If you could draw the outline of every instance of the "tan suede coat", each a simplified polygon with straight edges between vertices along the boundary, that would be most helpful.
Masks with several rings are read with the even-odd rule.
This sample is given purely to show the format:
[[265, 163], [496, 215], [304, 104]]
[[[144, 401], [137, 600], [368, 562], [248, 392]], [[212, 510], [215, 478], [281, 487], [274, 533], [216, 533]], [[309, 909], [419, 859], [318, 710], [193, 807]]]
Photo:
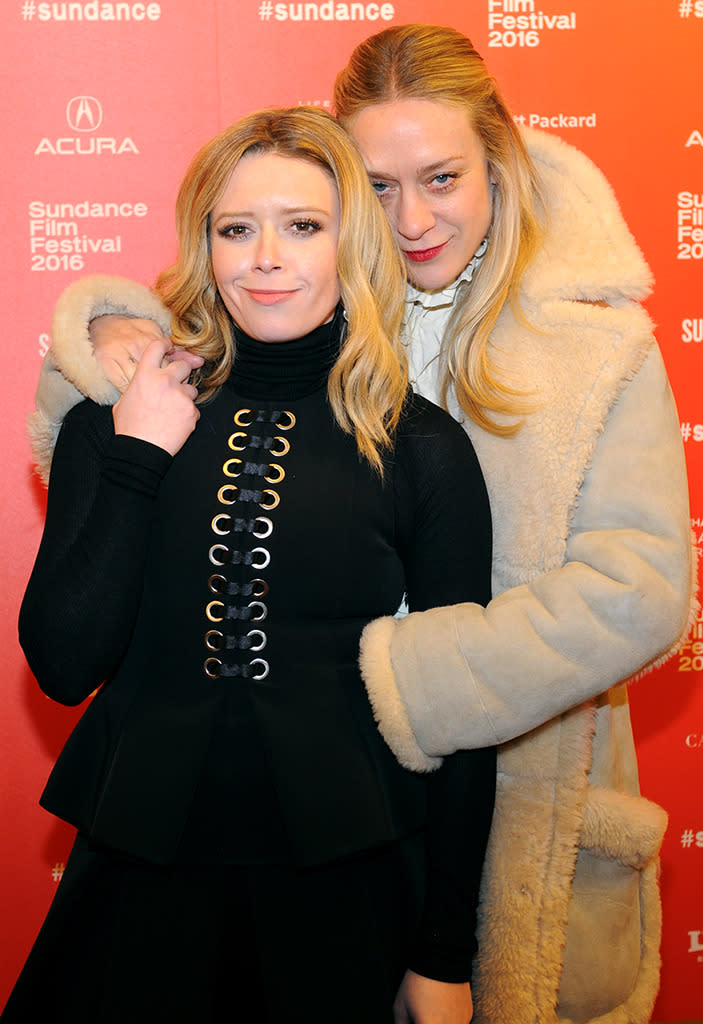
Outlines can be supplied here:
[[656, 858], [667, 820], [663, 810], [640, 796], [624, 679], [656, 662], [680, 639], [694, 608], [688, 496], [678, 417], [648, 317], [637, 301], [649, 291], [650, 275], [603, 176], [581, 153], [543, 133], [525, 132], [547, 196], [549, 223], [547, 241], [524, 281], [521, 305], [540, 333], [524, 328], [506, 308], [492, 337], [494, 355], [536, 396], [535, 408], [516, 437], [499, 439], [467, 423], [486, 477], [494, 519], [494, 599], [486, 609], [467, 604], [370, 624], [362, 641], [362, 669], [381, 730], [403, 764], [425, 770], [451, 750], [500, 742], [498, 800], [483, 882], [478, 964], [474, 979], [475, 1020], [481, 1024], [554, 1024], [568, 1021], [607, 1024], [642, 1024], [649, 1019], [658, 987], [660, 922]]

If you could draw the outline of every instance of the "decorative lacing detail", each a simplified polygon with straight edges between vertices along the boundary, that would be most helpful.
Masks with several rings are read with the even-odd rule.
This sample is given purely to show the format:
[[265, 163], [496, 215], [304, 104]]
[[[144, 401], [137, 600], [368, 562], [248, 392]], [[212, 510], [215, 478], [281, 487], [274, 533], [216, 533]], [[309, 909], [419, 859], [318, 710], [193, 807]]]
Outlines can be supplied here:
[[205, 657], [202, 670], [209, 679], [238, 678], [259, 681], [267, 677], [270, 670], [269, 662], [259, 654], [266, 648], [268, 638], [261, 625], [269, 614], [266, 602], [269, 586], [264, 574], [271, 561], [271, 551], [262, 543], [274, 533], [275, 521], [271, 513], [280, 506], [281, 496], [278, 486], [285, 480], [285, 469], [280, 461], [288, 455], [292, 445], [285, 434], [295, 426], [296, 416], [288, 410], [256, 410], [241, 407], [233, 416], [234, 430], [227, 440], [227, 456], [222, 466], [224, 482], [219, 485], [216, 496], [217, 510], [211, 520], [212, 541], [208, 551], [210, 570], [207, 587], [210, 596], [205, 604], [205, 614], [210, 626], [204, 637]]

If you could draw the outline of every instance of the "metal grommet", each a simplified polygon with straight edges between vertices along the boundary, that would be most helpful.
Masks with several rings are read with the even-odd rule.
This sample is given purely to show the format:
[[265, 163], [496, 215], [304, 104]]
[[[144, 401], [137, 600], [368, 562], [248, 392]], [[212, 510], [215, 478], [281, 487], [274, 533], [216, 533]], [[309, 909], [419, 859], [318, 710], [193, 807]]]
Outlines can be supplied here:
[[277, 492], [270, 489], [264, 489], [262, 492], [262, 498], [265, 494], [270, 496], [270, 503], [266, 504], [263, 500], [259, 502], [259, 506], [263, 509], [268, 511], [277, 507], [280, 502], [280, 497]]
[[[228, 440], [228, 447], [234, 451], [243, 451], [246, 447], [246, 442], [247, 434], [242, 431], [238, 431], [232, 434], [231, 434]], [[245, 443], [239, 444], [236, 442], [241, 438], [245, 439]]]
[[[237, 501], [236, 495], [239, 489], [236, 485], [226, 484], [221, 487], [218, 491], [218, 500], [220, 504], [231, 505]], [[229, 494], [235, 495], [229, 498]]]
[[[270, 447], [269, 450], [272, 455], [277, 458], [285, 456], [290, 450], [290, 442], [284, 437], [277, 436], [273, 438], [273, 443]], [[280, 444], [280, 449], [274, 447], [276, 443]]]
[[268, 593], [269, 585], [264, 580], [258, 578], [251, 580], [252, 592], [257, 599], [263, 597]]
[[226, 590], [227, 581], [225, 577], [219, 574], [212, 574], [208, 581], [208, 587], [211, 592], [220, 595], [224, 594]]
[[221, 651], [224, 647], [224, 634], [217, 630], [209, 630], [205, 636], [205, 644], [208, 649], [214, 651]]
[[275, 463], [269, 464], [269, 469], [275, 471], [272, 475], [267, 475], [263, 478], [268, 482], [278, 484], [285, 478], [285, 471], [282, 467]]
[[[221, 513], [212, 518], [211, 525], [212, 531], [217, 534], [223, 536], [231, 532], [231, 516], [225, 513]], [[229, 527], [225, 529], [219, 525], [221, 519], [229, 521]]]
[[257, 516], [254, 520], [254, 526], [258, 523], [263, 523], [263, 528], [258, 529], [254, 528], [252, 530], [253, 535], [259, 539], [264, 539], [271, 535], [273, 531], [273, 524], [270, 518], [262, 516]]
[[251, 616], [251, 621], [257, 622], [262, 621], [266, 618], [267, 612], [267, 608], [265, 604], [259, 600], [255, 600], [251, 602], [250, 601], [247, 607], [251, 609], [258, 609], [259, 613]]
[[[209, 559], [213, 565], [222, 566], [226, 565], [231, 560], [231, 550], [222, 544], [214, 544], [209, 551]], [[220, 551], [226, 556], [230, 556], [218, 559], [217, 555]]]
[[[225, 606], [223, 601], [210, 601], [206, 607], [206, 617], [212, 622], [222, 622], [224, 618], [224, 612]], [[220, 609], [222, 613], [219, 616], [215, 614], [215, 609]]]
[[[249, 426], [255, 421], [255, 416], [250, 409], [240, 409], [235, 414], [232, 421], [238, 426]], [[251, 417], [250, 419], [246, 419], [247, 416]]]
[[291, 411], [282, 411], [282, 417], [287, 417], [288, 419], [275, 423], [279, 430], [290, 430], [296, 423], [296, 417]]
[[251, 644], [250, 650], [256, 653], [264, 649], [267, 642], [267, 636], [262, 630], [256, 629], [251, 629], [246, 635], [249, 637], [259, 636], [260, 640], [258, 646]]
[[240, 469], [236, 471], [232, 468], [235, 465], [242, 466], [243, 463], [241, 459], [237, 458], [231, 458], [224, 463], [222, 468], [224, 475], [230, 478], [236, 478], [241, 474], [242, 470]]
[[256, 681], [265, 679], [269, 673], [269, 663], [264, 659], [258, 658], [253, 660], [250, 664], [252, 668], [256, 665], [260, 665], [264, 667], [262, 669], [258, 674], [254, 674], [250, 677]]
[[203, 665], [205, 673], [209, 677], [214, 679], [219, 678], [220, 672], [219, 673], [222, 663], [219, 659], [212, 657], [206, 659]]
[[257, 547], [251, 550], [251, 555], [261, 554], [264, 556], [262, 562], [256, 562], [252, 560], [251, 564], [252, 568], [259, 570], [267, 567], [270, 562], [270, 552], [266, 549], [262, 547]]

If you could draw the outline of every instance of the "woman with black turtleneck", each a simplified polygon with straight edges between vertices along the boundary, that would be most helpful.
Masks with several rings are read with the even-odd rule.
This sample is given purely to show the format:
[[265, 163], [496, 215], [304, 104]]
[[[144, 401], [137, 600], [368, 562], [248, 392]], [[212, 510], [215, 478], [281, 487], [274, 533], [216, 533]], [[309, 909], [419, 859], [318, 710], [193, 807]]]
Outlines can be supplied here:
[[[353, 145], [331, 117], [300, 108], [252, 115], [208, 143], [191, 165], [177, 202], [180, 259], [158, 282], [184, 351], [167, 363], [165, 341], [152, 344], [115, 409], [82, 402], [67, 416], [54, 456], [45, 531], [21, 611], [20, 634], [30, 665], [48, 696], [71, 705], [96, 692], [52, 772], [41, 803], [78, 828], [78, 837], [51, 911], [2, 1018], [6, 1022], [187, 1022], [229, 1019], [314, 1024], [384, 1024], [441, 1020], [463, 1024], [471, 1018], [470, 982], [479, 881], [493, 806], [495, 751], [458, 752], [427, 776], [401, 766], [377, 731], [356, 664], [361, 629], [373, 618], [394, 613], [405, 597], [411, 610], [489, 598], [492, 528], [481, 473], [465, 432], [438, 408], [408, 391], [404, 354], [398, 338], [404, 286], [398, 256]], [[197, 390], [188, 378], [199, 364]]]

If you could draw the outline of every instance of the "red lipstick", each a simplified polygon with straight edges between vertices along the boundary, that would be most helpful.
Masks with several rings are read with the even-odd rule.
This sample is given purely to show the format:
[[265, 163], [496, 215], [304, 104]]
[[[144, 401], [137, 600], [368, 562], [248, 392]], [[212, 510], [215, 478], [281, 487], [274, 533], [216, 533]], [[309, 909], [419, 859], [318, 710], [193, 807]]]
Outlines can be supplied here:
[[447, 243], [445, 242], [438, 246], [423, 250], [404, 251], [404, 255], [410, 260], [414, 262], [423, 262], [428, 261], [434, 258], [443, 250]]

